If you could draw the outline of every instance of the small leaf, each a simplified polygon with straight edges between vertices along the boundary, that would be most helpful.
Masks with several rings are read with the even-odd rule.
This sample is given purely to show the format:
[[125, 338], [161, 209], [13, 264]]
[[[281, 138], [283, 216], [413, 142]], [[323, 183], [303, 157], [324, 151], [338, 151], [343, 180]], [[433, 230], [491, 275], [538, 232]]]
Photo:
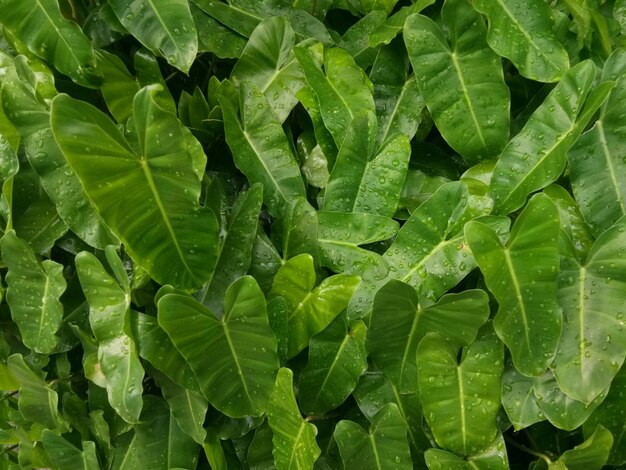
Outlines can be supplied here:
[[60, 469], [71, 468], [87, 470], [99, 470], [100, 466], [98, 462], [95, 443], [91, 441], [82, 441], [83, 450], [79, 449], [62, 437], [55, 434], [49, 430], [45, 430], [42, 435], [42, 442], [45, 449], [53, 464], [53, 469]]
[[320, 449], [315, 440], [317, 429], [314, 425], [303, 420], [296, 402], [293, 389], [293, 372], [287, 368], [281, 368], [278, 372], [275, 385], [267, 406], [267, 418], [273, 433], [273, 448], [274, 462], [278, 470], [304, 470], [312, 468], [314, 463], [320, 455]]
[[535, 396], [532, 379], [521, 374], [513, 367], [509, 367], [504, 372], [502, 378], [502, 404], [515, 430], [521, 430], [545, 419], [545, 416]]
[[[213, 406], [228, 416], [239, 417], [250, 415], [259, 416], [263, 414], [267, 400], [271, 392], [278, 365], [275, 340], [269, 326], [264, 296], [253, 278], [246, 276], [236, 281], [227, 289], [224, 304], [224, 313], [220, 320], [202, 305], [190, 297], [178, 294], [166, 294], [158, 301], [159, 315], [159, 324], [167, 333], [196, 375], [203, 394]], [[206, 357], [212, 358], [212, 364], [207, 368]]]
[[156, 55], [161, 55], [173, 66], [186, 73], [188, 72], [196, 56], [198, 45], [196, 29], [186, 0], [152, 0], [146, 3], [139, 3], [132, 0], [111, 0], [110, 4], [118, 19], [130, 33], [147, 47]]
[[391, 402], [382, 408], [371, 420], [372, 425], [367, 433], [359, 425], [351, 421], [343, 420], [338, 423], [335, 429], [334, 437], [337, 442], [345, 470], [354, 470], [366, 468], [374, 468], [380, 470], [392, 468], [400, 470], [408, 470], [413, 468], [408, 443], [406, 437], [407, 431], [406, 424], [397, 406]]
[[352, 324], [349, 329], [344, 318], [338, 317], [324, 330], [311, 338], [310, 342], [308, 363], [302, 372], [299, 384], [301, 407], [308, 415], [321, 415], [337, 407], [348, 398], [356, 386], [360, 376], [367, 368], [365, 345], [366, 325], [362, 322], [358, 321]]
[[558, 41], [555, 36], [550, 7], [541, 0], [474, 0], [473, 4], [476, 9], [487, 16], [489, 23], [489, 28], [487, 39], [490, 46], [496, 53], [509, 59], [520, 71], [522, 75], [533, 80], [548, 82], [558, 81], [568, 68], [569, 62], [566, 50]]
[[557, 300], [558, 247], [559, 217], [556, 207], [545, 195], [539, 194], [531, 199], [514, 224], [507, 245], [503, 246], [494, 231], [481, 222], [472, 221], [465, 224], [465, 236], [483, 274], [488, 287], [500, 305], [494, 320], [494, 328], [511, 352], [515, 366], [522, 374], [530, 376], [542, 374], [554, 358], [562, 326], [562, 315]]
[[76, 263], [79, 279], [90, 308], [89, 319], [91, 327], [98, 344], [98, 361], [106, 380], [106, 386], [109, 402], [115, 411], [128, 423], [137, 423], [142, 409], [142, 400], [144, 371], [138, 356], [135, 344], [130, 335], [130, 294], [119, 286], [116, 282], [106, 271], [98, 259], [90, 253], [82, 252], [76, 256]]
[[353, 293], [360, 281], [360, 276], [341, 274], [325, 278], [316, 288], [316, 277], [312, 257], [308, 254], [303, 254], [295, 257], [286, 262], [276, 275], [272, 289], [269, 297], [283, 296], [289, 306], [290, 312], [288, 320], [289, 324], [289, 336], [288, 357], [291, 358], [308, 346], [310, 338], [326, 328], [346, 307]]
[[425, 418], [430, 427], [436, 441], [443, 448], [464, 456], [475, 454], [490, 445], [497, 433], [496, 417], [500, 406], [500, 380], [503, 369], [504, 352], [502, 344], [494, 333], [490, 322], [481, 329], [475, 342], [463, 351], [460, 364], [457, 359], [458, 347], [434, 333], [430, 333], [421, 341], [417, 350], [417, 359], [419, 388]]
[[56, 334], [62, 326], [64, 309], [60, 299], [67, 286], [63, 273], [63, 266], [51, 260], [45, 260], [40, 263], [27, 243], [16, 236], [14, 231], [10, 231], [5, 234], [1, 241], [2, 253], [2, 258], [9, 270], [5, 277], [8, 285], [6, 295], [12, 318], [19, 328], [24, 344], [36, 352], [44, 354], [52, 353], [59, 342], [59, 338]]
[[601, 470], [607, 462], [613, 443], [613, 437], [610, 431], [600, 425], [596, 429], [594, 433], [581, 444], [571, 449], [564, 452], [556, 463], [562, 463], [569, 470]]
[[441, 449], [432, 448], [425, 451], [425, 459], [430, 470], [473, 470], [478, 469], [501, 470], [506, 470], [510, 469], [507, 453], [506, 445], [502, 434], [499, 433], [491, 444], [482, 451], [473, 455], [466, 459], [461, 458], [454, 454]]

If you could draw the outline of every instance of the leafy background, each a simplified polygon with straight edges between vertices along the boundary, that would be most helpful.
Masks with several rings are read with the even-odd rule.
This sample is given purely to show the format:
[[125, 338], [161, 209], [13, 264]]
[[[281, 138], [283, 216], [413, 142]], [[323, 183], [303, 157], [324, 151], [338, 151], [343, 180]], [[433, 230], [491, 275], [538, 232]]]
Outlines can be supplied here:
[[625, 0], [228, 0], [0, 0], [0, 146], [2, 289], [0, 349], [0, 464], [1, 468], [300, 469], [591, 469], [626, 466], [626, 330], [626, 39]]

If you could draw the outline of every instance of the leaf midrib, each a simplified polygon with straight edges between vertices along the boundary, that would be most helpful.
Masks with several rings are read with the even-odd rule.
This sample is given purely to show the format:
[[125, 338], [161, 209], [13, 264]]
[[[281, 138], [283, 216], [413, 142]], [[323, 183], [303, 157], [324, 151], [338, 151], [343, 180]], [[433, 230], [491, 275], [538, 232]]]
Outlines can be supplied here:
[[350, 333], [346, 334], [335, 355], [332, 362], [328, 368], [327, 372], [324, 377], [324, 379], [319, 387], [317, 392], [314, 397], [313, 403], [316, 403], [320, 396], [325, 386], [333, 372], [339, 361], [339, 359], [347, 345], [351, 337]]
[[510, 278], [515, 291], [516, 299], [519, 306], [524, 326], [525, 339], [528, 351], [532, 350], [530, 342], [528, 322], [527, 314], [523, 296], [521, 290], [520, 284], [511, 259], [509, 249], [507, 248], [503, 248], [503, 252], [505, 259], [507, 268], [509, 272]]
[[596, 127], [598, 128], [600, 145], [606, 160], [606, 163], [612, 185], [611, 184], [616, 196], [616, 200], [619, 204], [622, 215], [626, 214], [626, 207], [621, 193], [619, 190], [620, 186], [617, 179], [615, 168], [606, 138], [606, 134], [604, 128], [603, 122], [600, 118], [596, 123]]

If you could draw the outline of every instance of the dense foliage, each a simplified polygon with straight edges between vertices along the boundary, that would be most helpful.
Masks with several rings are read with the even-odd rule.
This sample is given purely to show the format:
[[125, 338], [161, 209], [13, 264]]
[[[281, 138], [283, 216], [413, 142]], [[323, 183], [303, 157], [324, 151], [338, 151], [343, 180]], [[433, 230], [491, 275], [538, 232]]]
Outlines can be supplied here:
[[626, 172], [626, 0], [0, 0], [0, 252], [0, 468], [105, 469], [522, 469], [596, 469], [626, 464]]

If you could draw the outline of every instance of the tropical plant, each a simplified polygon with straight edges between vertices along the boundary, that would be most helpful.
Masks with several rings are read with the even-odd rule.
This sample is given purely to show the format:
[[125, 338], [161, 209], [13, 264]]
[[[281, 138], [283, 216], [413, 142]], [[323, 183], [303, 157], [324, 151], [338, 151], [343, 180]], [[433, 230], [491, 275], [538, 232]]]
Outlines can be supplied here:
[[0, 0], [0, 468], [103, 469], [546, 469], [591, 470], [626, 466], [626, 25], [625, 0]]

